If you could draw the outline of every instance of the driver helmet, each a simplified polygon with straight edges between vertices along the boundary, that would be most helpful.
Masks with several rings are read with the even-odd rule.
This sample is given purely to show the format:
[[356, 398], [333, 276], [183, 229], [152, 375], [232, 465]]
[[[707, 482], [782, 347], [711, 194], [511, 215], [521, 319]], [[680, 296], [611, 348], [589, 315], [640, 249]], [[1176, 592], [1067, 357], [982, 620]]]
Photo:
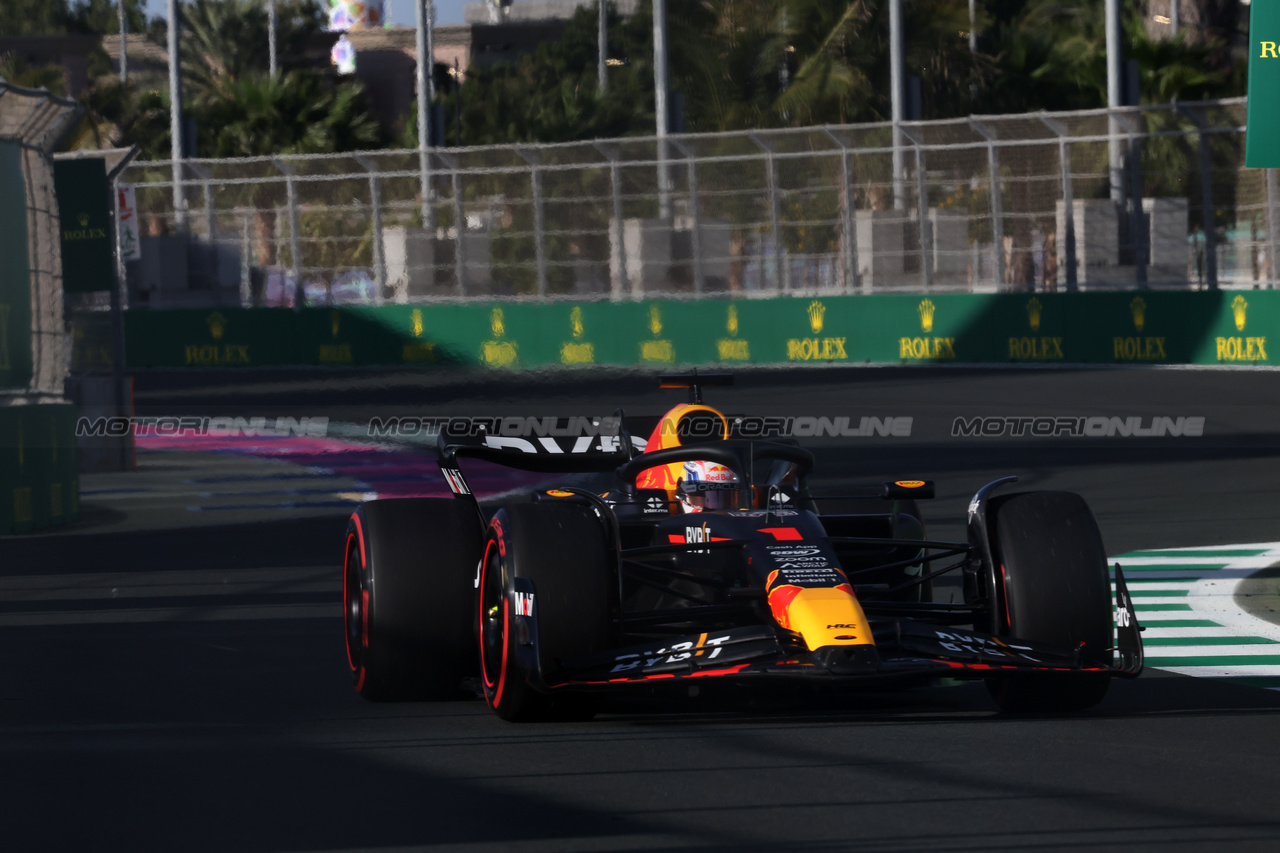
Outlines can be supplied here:
[[676, 493], [685, 513], [696, 513], [704, 510], [733, 509], [737, 502], [735, 493], [740, 487], [739, 478], [730, 467], [717, 463], [706, 461], [689, 461], [684, 463], [683, 470], [684, 475], [677, 483]]

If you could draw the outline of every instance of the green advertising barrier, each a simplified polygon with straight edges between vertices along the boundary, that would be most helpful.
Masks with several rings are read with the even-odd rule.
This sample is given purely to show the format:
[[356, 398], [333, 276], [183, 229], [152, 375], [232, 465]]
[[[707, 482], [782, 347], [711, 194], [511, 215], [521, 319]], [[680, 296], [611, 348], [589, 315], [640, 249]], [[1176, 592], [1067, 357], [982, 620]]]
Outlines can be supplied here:
[[79, 461], [75, 435], [76, 409], [70, 404], [24, 405], [0, 407], [0, 534], [19, 533], [69, 523], [79, 516]]
[[32, 376], [30, 273], [28, 261], [27, 231], [26, 184], [22, 169], [22, 147], [16, 142], [0, 139], [0, 389], [26, 388], [30, 383]]
[[888, 295], [632, 302], [484, 303], [333, 308], [130, 311], [125, 324], [129, 367], [198, 368], [307, 366], [474, 365], [520, 369], [557, 365], [915, 363], [1170, 364], [1273, 364], [1273, 329], [1280, 329], [1280, 293], [1271, 291], [1205, 292], [1132, 291], [1089, 293]]

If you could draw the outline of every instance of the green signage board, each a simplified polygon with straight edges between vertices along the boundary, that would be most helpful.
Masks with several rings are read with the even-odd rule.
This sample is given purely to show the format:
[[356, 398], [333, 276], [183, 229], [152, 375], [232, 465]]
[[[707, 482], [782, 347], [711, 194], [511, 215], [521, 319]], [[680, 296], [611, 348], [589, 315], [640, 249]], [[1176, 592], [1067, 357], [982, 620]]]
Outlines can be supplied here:
[[110, 192], [104, 160], [100, 158], [56, 161], [54, 165], [54, 180], [59, 209], [63, 281], [64, 291], [70, 293], [112, 290], [115, 280], [115, 273], [110, 206]]
[[[765, 299], [710, 299], [698, 302], [485, 303], [312, 308], [302, 310], [222, 308], [201, 310], [129, 311], [126, 317], [128, 363], [135, 367], [229, 368], [295, 366], [484, 366], [502, 369], [538, 369], [553, 366], [782, 365], [861, 363], [1196, 364], [1280, 364], [1280, 291], [1141, 292], [812, 296]], [[76, 330], [81, 359], [93, 358], [88, 330]]]
[[1249, 167], [1280, 167], [1280, 0], [1253, 0], [1250, 6], [1250, 40], [1248, 68], [1246, 143], [1245, 165]]
[[25, 388], [30, 384], [32, 373], [30, 270], [28, 260], [26, 185], [22, 169], [22, 148], [17, 142], [0, 140], [0, 389]]

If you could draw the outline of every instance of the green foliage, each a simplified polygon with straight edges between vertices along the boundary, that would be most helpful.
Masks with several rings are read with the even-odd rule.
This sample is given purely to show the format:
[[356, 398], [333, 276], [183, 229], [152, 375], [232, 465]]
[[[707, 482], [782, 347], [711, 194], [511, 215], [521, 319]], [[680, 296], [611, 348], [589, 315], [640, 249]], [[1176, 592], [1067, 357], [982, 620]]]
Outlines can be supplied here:
[[[183, 26], [181, 52], [184, 98], [202, 102], [225, 98], [234, 88], [237, 82], [249, 75], [267, 73], [269, 66], [269, 29], [267, 12], [260, 0], [197, 0], [182, 7]], [[281, 70], [295, 70], [306, 64], [303, 47], [307, 39], [322, 28], [322, 9], [316, 0], [293, 0], [277, 4], [277, 49]]]
[[14, 85], [30, 89], [44, 88], [56, 95], [65, 97], [67, 92], [66, 74], [60, 66], [31, 66], [21, 57], [11, 54], [0, 55], [0, 76]]
[[198, 114], [202, 130], [199, 145], [199, 155], [207, 157], [235, 157], [262, 156], [286, 153], [320, 153], [374, 148], [381, 142], [378, 125], [364, 104], [362, 85], [354, 82], [333, 83], [329, 74], [316, 71], [302, 70], [285, 73], [275, 80], [266, 75], [250, 75], [234, 81], [204, 103]]

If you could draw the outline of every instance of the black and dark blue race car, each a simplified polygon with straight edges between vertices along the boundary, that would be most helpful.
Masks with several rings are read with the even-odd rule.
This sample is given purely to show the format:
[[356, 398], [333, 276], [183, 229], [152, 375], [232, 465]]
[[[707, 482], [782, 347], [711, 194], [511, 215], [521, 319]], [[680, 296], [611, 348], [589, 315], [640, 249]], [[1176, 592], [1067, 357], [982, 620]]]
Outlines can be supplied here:
[[[348, 659], [357, 691], [372, 701], [452, 698], [468, 683], [479, 688], [498, 715], [508, 721], [589, 716], [604, 693], [716, 683], [766, 687], [786, 682], [882, 687], [919, 685], [941, 678], [984, 680], [998, 706], [1008, 711], [1076, 711], [1099, 703], [1113, 676], [1136, 677], [1144, 667], [1140, 630], [1119, 566], [1115, 566], [1114, 598], [1101, 536], [1085, 500], [1072, 492], [1001, 492], [1013, 476], [982, 486], [969, 502], [966, 542], [929, 540], [918, 508], [935, 490], [928, 479], [902, 479], [832, 502], [808, 490], [815, 457], [792, 441], [744, 439], [721, 411], [703, 403], [703, 386], [732, 384], [729, 375], [696, 374], [662, 377], [663, 387], [688, 388], [689, 400], [665, 413], [646, 441], [628, 434], [622, 417], [587, 420], [573, 437], [554, 427], [506, 430], [501, 423], [439, 434], [438, 461], [454, 497], [374, 500], [361, 505], [350, 519], [344, 557], [344, 608]], [[599, 491], [568, 485], [539, 490], [486, 512], [471, 493], [459, 463], [466, 457], [551, 474], [613, 473], [614, 485]], [[963, 601], [934, 602], [932, 580], [950, 572], [963, 577]], [[856, 512], [822, 512], [856, 498]]]

